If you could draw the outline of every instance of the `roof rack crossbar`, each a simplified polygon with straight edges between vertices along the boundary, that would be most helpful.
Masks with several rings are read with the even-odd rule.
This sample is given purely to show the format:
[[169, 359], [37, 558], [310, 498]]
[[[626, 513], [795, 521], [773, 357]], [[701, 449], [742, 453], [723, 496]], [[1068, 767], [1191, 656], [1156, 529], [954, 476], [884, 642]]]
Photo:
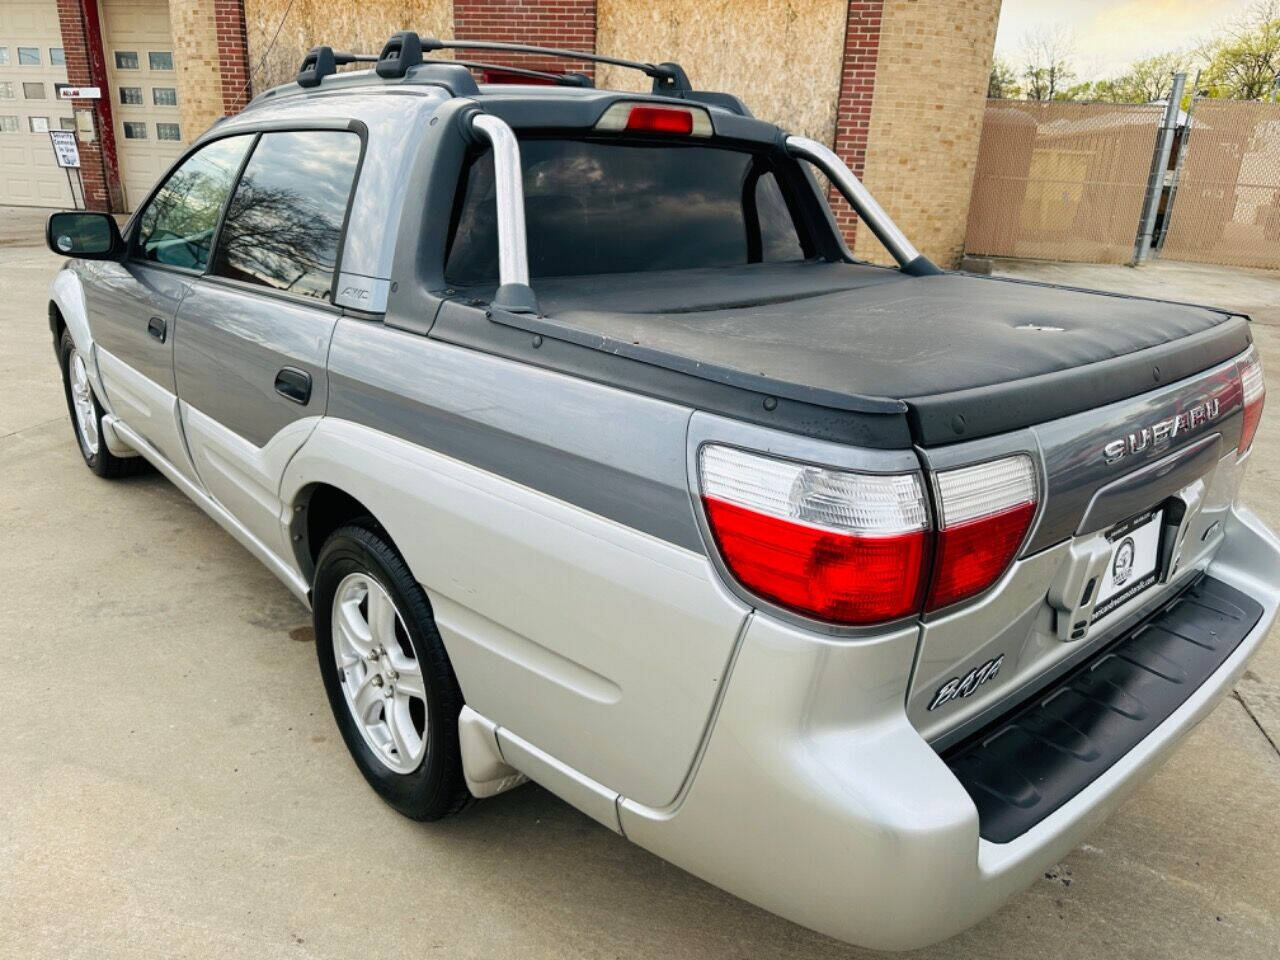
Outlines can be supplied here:
[[486, 62], [456, 59], [449, 62], [475, 70], [490, 70], [515, 75], [548, 80], [558, 85], [581, 87], [591, 87], [590, 78], [583, 74], [577, 73], [559, 73]]
[[683, 93], [692, 89], [684, 70], [677, 64], [669, 62], [658, 64], [621, 59], [582, 51], [494, 41], [443, 40], [423, 37], [422, 50], [464, 49], [515, 52], [611, 65], [641, 71], [654, 80], [654, 92]]

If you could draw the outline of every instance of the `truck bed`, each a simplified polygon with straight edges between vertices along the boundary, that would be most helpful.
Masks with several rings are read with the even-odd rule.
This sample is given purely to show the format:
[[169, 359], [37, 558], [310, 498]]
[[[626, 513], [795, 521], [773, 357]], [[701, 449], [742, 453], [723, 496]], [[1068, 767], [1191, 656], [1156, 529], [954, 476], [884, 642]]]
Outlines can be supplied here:
[[886, 400], [904, 403], [915, 443], [935, 445], [1004, 432], [1120, 400], [1196, 373], [1245, 350], [1250, 342], [1247, 320], [1212, 308], [961, 274], [912, 277], [895, 270], [864, 264], [795, 262], [723, 268], [535, 279], [542, 316], [535, 321], [539, 330], [681, 371], [698, 370], [725, 383], [741, 376], [744, 385], [802, 402], [851, 409], [884, 409]]

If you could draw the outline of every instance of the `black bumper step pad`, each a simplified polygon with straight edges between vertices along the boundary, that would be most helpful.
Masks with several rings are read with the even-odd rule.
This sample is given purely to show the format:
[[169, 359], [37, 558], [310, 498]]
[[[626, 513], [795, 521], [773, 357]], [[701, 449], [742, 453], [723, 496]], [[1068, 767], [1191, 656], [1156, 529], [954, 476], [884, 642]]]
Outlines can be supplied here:
[[943, 754], [945, 761], [974, 800], [980, 818], [980, 835], [989, 842], [1010, 842], [1047, 817], [1099, 777], [1181, 706], [1226, 660], [1259, 621], [1264, 609], [1253, 598], [1207, 575], [1196, 581], [1168, 604], [1042, 692], [978, 734]]

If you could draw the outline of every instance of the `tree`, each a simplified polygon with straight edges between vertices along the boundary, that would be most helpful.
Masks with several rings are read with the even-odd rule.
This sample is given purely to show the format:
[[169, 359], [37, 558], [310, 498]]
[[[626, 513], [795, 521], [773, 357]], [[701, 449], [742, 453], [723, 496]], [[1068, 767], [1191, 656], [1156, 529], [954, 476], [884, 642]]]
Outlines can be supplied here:
[[1022, 78], [1027, 99], [1040, 101], [1057, 99], [1059, 93], [1065, 92], [1076, 78], [1077, 74], [1072, 63], [1074, 52], [1074, 38], [1066, 28], [1059, 26], [1029, 33], [1024, 37]]
[[1171, 51], [1136, 61], [1120, 76], [1100, 81], [1094, 85], [1093, 94], [1095, 99], [1119, 103], [1147, 103], [1165, 98], [1171, 91], [1173, 73], [1188, 71], [1193, 58], [1191, 54], [1181, 51]]
[[1206, 84], [1212, 96], [1248, 100], [1264, 99], [1272, 95], [1280, 72], [1280, 0], [1263, 0], [1252, 7], [1244, 16], [1233, 22], [1221, 36], [1209, 42], [1202, 52], [1209, 63], [1205, 73]]
[[988, 99], [1013, 99], [1018, 97], [1021, 93], [1013, 67], [1000, 57], [996, 57], [993, 61], [989, 78]]

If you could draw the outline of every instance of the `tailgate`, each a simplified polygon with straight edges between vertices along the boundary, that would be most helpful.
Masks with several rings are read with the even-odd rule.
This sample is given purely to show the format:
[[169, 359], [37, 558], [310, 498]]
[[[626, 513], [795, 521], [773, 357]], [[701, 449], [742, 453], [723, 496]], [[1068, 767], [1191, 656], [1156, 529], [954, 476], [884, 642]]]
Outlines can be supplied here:
[[1232, 504], [1246, 457], [1237, 457], [1243, 409], [1239, 378], [1234, 359], [1179, 382], [1130, 399], [998, 437], [922, 451], [930, 469], [943, 469], [1023, 451], [1039, 460], [1041, 496], [1039, 512], [1023, 553], [995, 588], [970, 603], [926, 617], [907, 701], [909, 718], [926, 737], [942, 747], [958, 741], [1046, 683], [1089, 657], [1182, 590], [1210, 560], [1222, 540], [1223, 521]]

